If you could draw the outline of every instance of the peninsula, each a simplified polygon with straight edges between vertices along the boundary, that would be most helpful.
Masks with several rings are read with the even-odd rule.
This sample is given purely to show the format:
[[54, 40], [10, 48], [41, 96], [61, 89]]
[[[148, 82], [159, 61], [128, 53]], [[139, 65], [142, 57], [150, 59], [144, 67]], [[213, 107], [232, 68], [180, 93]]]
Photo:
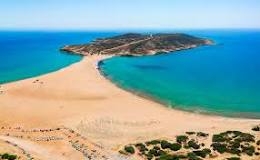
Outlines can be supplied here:
[[92, 55], [96, 54], [103, 55], [127, 55], [134, 56], [147, 55], [151, 55], [159, 53], [164, 53], [181, 50], [194, 48], [200, 46], [213, 44], [211, 40], [196, 37], [185, 34], [178, 33], [172, 34], [149, 34], [151, 35], [145, 34], [129, 33], [124, 35], [115, 36], [110, 38], [98, 39], [88, 44], [76, 45], [67, 45], [60, 50], [64, 51], [84, 55]]
[[232, 118], [192, 113], [171, 109], [153, 101], [128, 92], [117, 87], [100, 74], [97, 63], [114, 55], [150, 55], [162, 52], [176, 51], [211, 44], [210, 40], [198, 38], [183, 34], [158, 34], [152, 35], [126, 34], [119, 36], [97, 40], [85, 45], [77, 45], [65, 46], [62, 50], [86, 56], [79, 62], [55, 72], [19, 81], [1, 85], [0, 104], [1, 115], [0, 122], [0, 159], [6, 158], [24, 160], [32, 159], [37, 160], [81, 160], [85, 159], [100, 160], [137, 160], [158, 159], [162, 160], [181, 159], [187, 160], [191, 159], [198, 160], [206, 159], [221, 160], [226, 159], [230, 160], [259, 159], [260, 141], [259, 120], [253, 119]]

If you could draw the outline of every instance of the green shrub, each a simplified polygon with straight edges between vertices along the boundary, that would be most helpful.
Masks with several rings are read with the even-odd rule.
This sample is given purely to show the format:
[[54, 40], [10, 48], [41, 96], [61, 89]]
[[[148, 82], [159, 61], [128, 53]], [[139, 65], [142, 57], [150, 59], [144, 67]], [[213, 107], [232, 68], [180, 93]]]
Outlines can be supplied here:
[[189, 138], [187, 138], [189, 137], [185, 135], [181, 135], [176, 137], [176, 141], [181, 144], [184, 143], [186, 143]]
[[195, 149], [199, 149], [200, 147], [200, 145], [196, 143], [194, 139], [193, 139], [189, 141], [188, 144], [189, 147]]
[[233, 154], [240, 155], [241, 151], [240, 149], [236, 148], [228, 148], [226, 152]]
[[135, 147], [143, 154], [146, 152], [144, 151], [148, 151], [148, 150], [144, 144], [142, 143], [139, 143], [135, 144]]
[[154, 156], [150, 153], [146, 154], [145, 155], [148, 160], [149, 160], [153, 159]]
[[156, 159], [157, 160], [181, 160], [179, 159], [182, 158], [177, 155], [172, 155], [166, 154], [164, 155], [163, 155]]
[[159, 156], [158, 151], [154, 149], [150, 149], [152, 150], [149, 150], [148, 154], [150, 154], [156, 157]]
[[255, 142], [255, 137], [252, 135], [248, 133], [241, 133], [241, 135], [234, 140], [236, 140], [242, 142]]
[[212, 140], [214, 142], [225, 142], [226, 140], [226, 138], [221, 135], [213, 135]]
[[159, 156], [162, 156], [166, 154], [166, 152], [162, 150], [159, 150], [158, 152]]
[[213, 148], [213, 150], [215, 150], [219, 152], [219, 153], [223, 153], [227, 152], [228, 153], [240, 155], [242, 153], [244, 153], [250, 156], [253, 156], [255, 152], [255, 147], [249, 144], [256, 141], [254, 135], [248, 134], [250, 133], [245, 133], [238, 131], [227, 131], [222, 133], [214, 135], [213, 136], [212, 141], [215, 142], [211, 145]]
[[161, 142], [161, 148], [164, 149], [170, 148], [171, 144], [172, 143], [167, 142], [169, 141], [163, 140]]
[[232, 148], [239, 148], [240, 147], [240, 143], [236, 141], [232, 141], [234, 142], [230, 142], [231, 149]]
[[260, 131], [260, 125], [256, 126], [251, 129], [254, 131]]
[[134, 147], [130, 146], [125, 146], [124, 149], [127, 153], [134, 154], [135, 152], [135, 151]]
[[260, 145], [260, 140], [259, 140], [255, 143], [258, 145]]
[[146, 142], [145, 141], [146, 145], [149, 145], [147, 146], [152, 145], [160, 144], [162, 142], [159, 140], [154, 140]]
[[203, 160], [201, 158], [197, 157], [197, 155], [195, 153], [191, 152], [187, 154], [187, 156], [188, 160]]
[[243, 152], [250, 156], [254, 156], [253, 155], [255, 152], [255, 147], [253, 146], [249, 146], [245, 147], [246, 146], [242, 147], [242, 152]]
[[208, 155], [204, 152], [200, 150], [197, 150], [192, 152], [194, 153], [198, 156], [204, 158]]
[[227, 160], [242, 160], [238, 157], [229, 157], [231, 158], [227, 158]]
[[171, 144], [170, 145], [170, 149], [173, 151], [177, 151], [181, 149], [182, 148], [181, 144], [177, 143], [173, 143]]
[[182, 146], [180, 145], [182, 144], [176, 143], [171, 143], [167, 141], [163, 140], [161, 142], [161, 148], [163, 149], [167, 149], [168, 148], [172, 150], [172, 151], [176, 151], [180, 150]]
[[17, 158], [17, 156], [15, 155], [10, 154], [6, 153], [5, 152], [2, 156], [1, 154], [1, 159], [12, 160], [16, 160]]
[[211, 150], [207, 148], [205, 148], [205, 149], [193, 151], [193, 153], [200, 157], [204, 158], [211, 153]]
[[147, 147], [142, 143], [138, 143], [134, 145], [137, 147]]
[[212, 143], [211, 145], [213, 149], [213, 150], [217, 151], [222, 154], [226, 152], [227, 150], [227, 145], [226, 144], [216, 143]]
[[197, 132], [197, 136], [202, 137], [208, 137], [209, 134], [201, 132]]
[[196, 133], [194, 132], [186, 132], [187, 135], [194, 135]]
[[211, 152], [211, 149], [207, 148], [205, 148], [202, 150], [208, 154], [212, 153]]
[[229, 141], [233, 140], [240, 143], [243, 142], [253, 142], [255, 141], [255, 137], [252, 135], [248, 133], [244, 133], [239, 131], [228, 131], [218, 134], [213, 135], [212, 140], [214, 142], [231, 142]]

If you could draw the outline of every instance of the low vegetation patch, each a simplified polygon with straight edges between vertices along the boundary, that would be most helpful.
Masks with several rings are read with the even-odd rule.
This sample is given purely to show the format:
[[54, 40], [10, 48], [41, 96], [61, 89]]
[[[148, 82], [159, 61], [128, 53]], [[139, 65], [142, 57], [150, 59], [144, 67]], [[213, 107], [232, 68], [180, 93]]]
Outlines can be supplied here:
[[185, 133], [188, 135], [193, 135], [197, 133], [195, 132], [190, 131]]
[[189, 148], [198, 149], [200, 148], [200, 145], [197, 143], [199, 142], [197, 142], [193, 139], [188, 142], [188, 146]]
[[208, 137], [209, 135], [209, 134], [201, 132], [197, 132], [197, 136], [202, 137]]
[[200, 150], [196, 150], [192, 152], [197, 156], [198, 156], [202, 158], [206, 158], [209, 154], [210, 156], [211, 150], [207, 148]]
[[211, 143], [208, 142], [209, 138], [209, 134], [202, 132], [185, 132], [185, 134], [176, 136], [173, 140], [167, 140], [161, 139], [153, 140], [142, 143], [137, 143], [132, 145], [128, 145], [124, 147], [124, 151], [127, 155], [136, 154], [140, 156], [147, 160], [202, 160], [208, 158], [212, 158], [216, 157], [220, 154], [230, 155], [230, 158], [226, 158], [226, 160], [241, 160], [240, 155], [252, 157], [259, 157], [260, 145], [260, 140], [253, 135], [249, 133], [245, 133], [238, 131], [227, 131], [222, 133], [214, 134], [211, 138]]
[[1, 159], [4, 160], [16, 160], [17, 159], [17, 155], [10, 154], [8, 153], [3, 153], [5, 154], [0, 154]]
[[133, 146], [125, 146], [124, 151], [125, 149], [125, 152], [132, 154], [136, 153], [135, 152], [135, 150]]
[[249, 156], [253, 156], [255, 153], [255, 149], [254, 145], [255, 141], [255, 136], [248, 133], [244, 133], [239, 131], [228, 131], [222, 133], [213, 135], [212, 141], [213, 141], [212, 145], [211, 145], [213, 149], [214, 150], [222, 154], [225, 153], [235, 154], [239, 156], [239, 155], [243, 154], [247, 154]]
[[188, 136], [184, 135], [181, 135], [176, 137], [176, 141], [181, 144], [184, 143], [186, 143], [188, 140], [189, 139]]
[[241, 158], [239, 157], [229, 157], [231, 158], [227, 158], [227, 160], [241, 160]]
[[255, 126], [251, 129], [254, 131], [258, 131], [256, 132], [260, 131], [260, 125], [256, 125], [258, 126]]

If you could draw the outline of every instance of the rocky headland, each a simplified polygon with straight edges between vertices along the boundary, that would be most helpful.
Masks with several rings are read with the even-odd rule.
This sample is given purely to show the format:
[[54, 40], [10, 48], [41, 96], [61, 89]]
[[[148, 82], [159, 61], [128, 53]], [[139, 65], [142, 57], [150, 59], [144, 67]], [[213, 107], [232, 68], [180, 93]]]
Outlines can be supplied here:
[[76, 54], [80, 54], [85, 56], [98, 54], [99, 55], [121, 55], [134, 56], [147, 55], [151, 55], [159, 53], [165, 53], [187, 49], [195, 48], [201, 46], [213, 44], [212, 40], [192, 36], [185, 34], [178, 33], [172, 34], [143, 34], [130, 33], [116, 36], [110, 38], [98, 39], [88, 44], [74, 45], [69, 45], [65, 46], [61, 49], [62, 51], [71, 52]]

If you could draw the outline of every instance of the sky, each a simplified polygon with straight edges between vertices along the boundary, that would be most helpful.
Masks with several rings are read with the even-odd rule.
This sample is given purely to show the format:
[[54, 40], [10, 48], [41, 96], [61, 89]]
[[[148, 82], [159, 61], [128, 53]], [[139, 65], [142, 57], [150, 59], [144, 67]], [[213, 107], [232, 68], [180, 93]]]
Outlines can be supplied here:
[[173, 29], [192, 28], [260, 28], [260, 0], [0, 0], [0, 29], [78, 29], [82, 30], [93, 29], [128, 29], [132, 28], [136, 29], [149, 28], [154, 29], [169, 28]]

